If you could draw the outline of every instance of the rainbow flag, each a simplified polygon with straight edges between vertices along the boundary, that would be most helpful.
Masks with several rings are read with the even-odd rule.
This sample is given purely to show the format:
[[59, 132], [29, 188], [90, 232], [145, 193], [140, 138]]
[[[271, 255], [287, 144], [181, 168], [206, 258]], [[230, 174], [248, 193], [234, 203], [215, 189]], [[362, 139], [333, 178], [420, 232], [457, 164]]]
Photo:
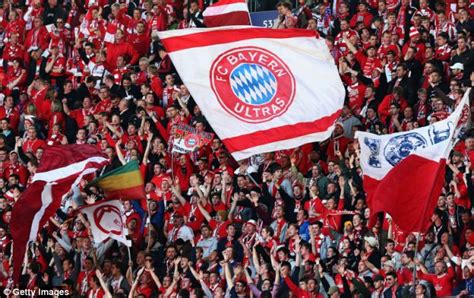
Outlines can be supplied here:
[[109, 172], [92, 181], [91, 184], [100, 187], [104, 192], [107, 199], [120, 199], [124, 200], [131, 199], [140, 199], [145, 198], [144, 183], [143, 178], [139, 169], [138, 161], [134, 160], [129, 162], [125, 165]]

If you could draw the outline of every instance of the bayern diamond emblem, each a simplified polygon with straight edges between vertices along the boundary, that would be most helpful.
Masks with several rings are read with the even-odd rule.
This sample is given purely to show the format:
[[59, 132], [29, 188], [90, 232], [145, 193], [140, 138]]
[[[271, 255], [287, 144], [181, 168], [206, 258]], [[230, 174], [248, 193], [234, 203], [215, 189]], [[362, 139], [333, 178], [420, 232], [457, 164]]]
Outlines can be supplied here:
[[275, 76], [266, 68], [257, 64], [242, 64], [235, 68], [230, 77], [231, 81], [232, 89], [237, 97], [242, 101], [248, 104], [254, 104], [258, 105], [267, 103], [272, 100], [272, 99], [276, 93], [277, 83]]
[[225, 110], [237, 118], [245, 122], [258, 123], [269, 121], [285, 113], [292, 104], [295, 94], [295, 80], [288, 66], [276, 55], [265, 49], [254, 47], [244, 47], [230, 50], [223, 53], [215, 60], [211, 68], [211, 87], [219, 102]]

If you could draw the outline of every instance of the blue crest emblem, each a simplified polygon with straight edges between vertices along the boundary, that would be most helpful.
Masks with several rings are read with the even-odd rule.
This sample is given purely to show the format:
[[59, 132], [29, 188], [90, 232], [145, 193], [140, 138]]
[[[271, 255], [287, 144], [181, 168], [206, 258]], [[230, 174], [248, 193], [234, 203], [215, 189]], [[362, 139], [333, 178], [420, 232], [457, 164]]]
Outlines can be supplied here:
[[380, 147], [380, 145], [381, 141], [377, 139], [371, 139], [373, 138], [364, 137], [364, 142], [369, 149], [370, 150], [370, 154], [368, 162], [369, 165], [376, 168], [381, 168], [381, 163], [379, 159]]
[[260, 105], [265, 104], [271, 101], [277, 92], [277, 81], [274, 74], [268, 69], [261, 65], [244, 63], [241, 64], [233, 70], [230, 76], [230, 80], [233, 92], [242, 102], [253, 105]]
[[433, 145], [444, 141], [448, 139], [450, 135], [451, 130], [454, 126], [453, 121], [452, 123], [451, 121], [447, 123], [447, 125], [446, 129], [435, 130], [437, 129], [434, 125], [430, 127], [429, 131], [428, 131], [430, 138], [431, 142]]
[[420, 148], [425, 148], [428, 144], [424, 137], [421, 134], [413, 132], [391, 138], [384, 148], [384, 155], [387, 161], [393, 166], [397, 164], [406, 157]]

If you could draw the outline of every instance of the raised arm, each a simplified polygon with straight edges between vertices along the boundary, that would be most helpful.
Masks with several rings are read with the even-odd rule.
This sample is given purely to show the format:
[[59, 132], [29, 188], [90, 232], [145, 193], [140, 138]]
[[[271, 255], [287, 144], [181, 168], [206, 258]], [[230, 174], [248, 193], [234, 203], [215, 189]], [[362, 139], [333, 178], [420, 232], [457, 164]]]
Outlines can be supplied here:
[[202, 215], [203, 215], [207, 222], [211, 222], [210, 221], [212, 218], [209, 213], [205, 210], [200, 201], [201, 200], [197, 200], [197, 205]]
[[173, 193], [183, 206], [185, 205], [187, 201], [184, 198], [181, 193], [181, 188], [180, 190], [179, 182], [177, 182], [175, 181], [174, 187], [172, 184], [171, 188]]
[[149, 154], [151, 150], [151, 145], [153, 138], [153, 133], [150, 132], [148, 136], [146, 149], [145, 150], [143, 157], [142, 163], [143, 165], [147, 165], [148, 164], [148, 160]]
[[121, 138], [123, 134], [121, 133], [106, 121], [104, 121], [104, 125], [116, 136], [120, 139]]
[[101, 286], [105, 293], [105, 297], [107, 298], [111, 298], [113, 297], [109, 290], [109, 289], [105, 282], [103, 278], [103, 276], [102, 272], [98, 269], [96, 269], [96, 275], [99, 281]]
[[121, 139], [118, 139], [115, 145], [115, 148], [117, 156], [123, 166], [124, 165], [126, 164], [126, 161], [121, 150], [120, 146], [122, 143]]
[[343, 40], [344, 42], [352, 53], [356, 54], [358, 52], [355, 46], [351, 43], [349, 39], [348, 39], [344, 36], [343, 35]]
[[230, 266], [227, 259], [225, 257], [224, 265], [226, 282], [229, 289], [232, 289], [234, 287], [234, 283], [232, 278], [231, 273], [229, 266]]

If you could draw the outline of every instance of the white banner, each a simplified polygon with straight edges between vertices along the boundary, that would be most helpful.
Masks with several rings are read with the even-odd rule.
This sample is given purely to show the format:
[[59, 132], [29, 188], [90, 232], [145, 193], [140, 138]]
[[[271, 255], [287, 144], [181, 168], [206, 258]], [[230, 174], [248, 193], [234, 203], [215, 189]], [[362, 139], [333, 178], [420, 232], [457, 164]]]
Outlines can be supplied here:
[[95, 241], [99, 243], [109, 238], [114, 239], [128, 246], [131, 246], [131, 241], [126, 238], [127, 234], [127, 230], [125, 224], [124, 212], [122, 203], [118, 200], [110, 200], [112, 201], [107, 201], [81, 209], [81, 212], [85, 214], [91, 226], [91, 230]]

